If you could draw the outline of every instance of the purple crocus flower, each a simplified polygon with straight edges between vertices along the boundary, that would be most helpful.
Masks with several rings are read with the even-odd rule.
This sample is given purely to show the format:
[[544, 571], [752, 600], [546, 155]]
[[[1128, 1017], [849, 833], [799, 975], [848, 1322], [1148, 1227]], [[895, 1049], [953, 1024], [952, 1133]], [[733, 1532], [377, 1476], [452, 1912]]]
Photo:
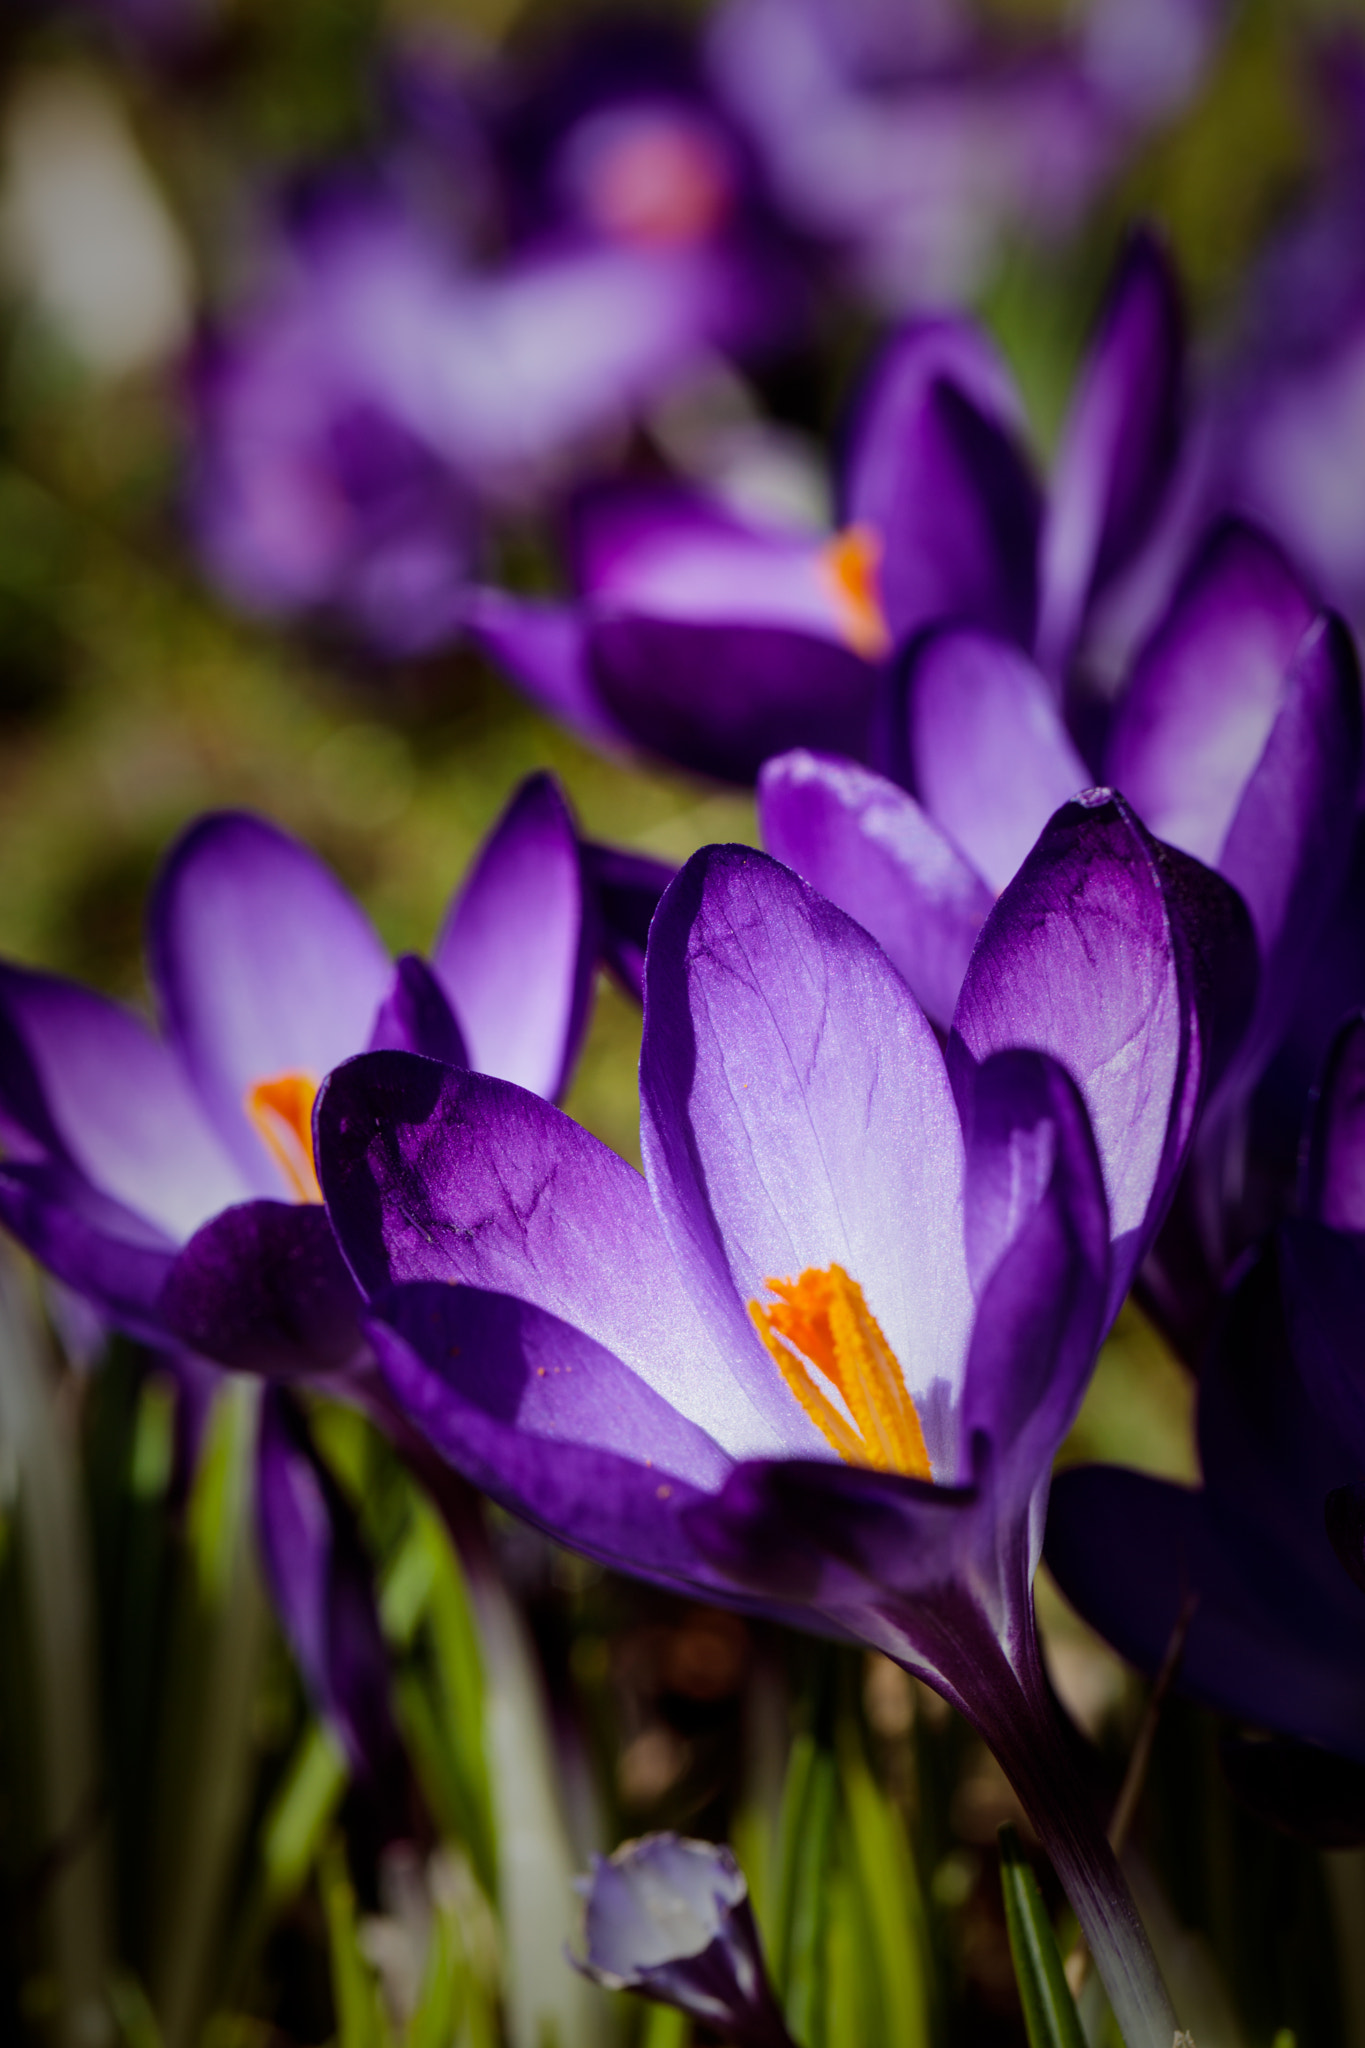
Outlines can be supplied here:
[[867, 933], [777, 864], [745, 847], [704, 849], [665, 892], [650, 933], [641, 1073], [643, 1179], [570, 1121], [520, 1090], [403, 1054], [364, 1055], [333, 1074], [317, 1108], [320, 1175], [339, 1242], [375, 1313], [370, 1335], [394, 1396], [442, 1455], [515, 1511], [617, 1568], [882, 1648], [953, 1700], [992, 1743], [1032, 1814], [1083, 1921], [1130, 2042], [1169, 2044], [1172, 2021], [1103, 1835], [1078, 1799], [1039, 1659], [1030, 1593], [1053, 1452], [1076, 1410], [1100, 1339], [1170, 1193], [1206, 1076], [1212, 1025], [1200, 999], [1217, 980], [1181, 858], [1159, 851], [1120, 802], [1099, 791], [1060, 812], [982, 930], [945, 1052], [904, 983]]
[[495, 592], [475, 593], [466, 612], [470, 633], [540, 705], [600, 743], [639, 747], [725, 780], [752, 781], [764, 759], [797, 744], [866, 759], [875, 744], [873, 716], [887, 658], [937, 621], [964, 621], [1040, 657], [1058, 675], [1070, 664], [1090, 615], [1150, 534], [1176, 458], [1181, 372], [1181, 327], [1169, 268], [1149, 236], [1131, 242], [1079, 381], [1045, 509], [1022, 445], [1022, 410], [1005, 366], [985, 336], [964, 318], [914, 320], [891, 339], [865, 382], [846, 440], [835, 532], [775, 527], [678, 488], [608, 486], [581, 499], [571, 526], [575, 603], [536, 604]]
[[609, 1857], [595, 1856], [589, 1876], [579, 1882], [585, 1898], [585, 1956], [574, 1965], [608, 1989], [629, 1991], [685, 2011], [741, 2048], [794, 2048], [767, 1977], [745, 1878], [727, 1847], [660, 1833], [624, 1843]]

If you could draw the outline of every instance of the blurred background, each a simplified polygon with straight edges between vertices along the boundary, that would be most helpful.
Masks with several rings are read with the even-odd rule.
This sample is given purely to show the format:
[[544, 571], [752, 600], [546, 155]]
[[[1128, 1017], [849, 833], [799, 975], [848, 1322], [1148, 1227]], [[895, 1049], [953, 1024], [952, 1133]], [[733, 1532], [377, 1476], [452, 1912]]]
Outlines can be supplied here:
[[[471, 853], [526, 771], [552, 767], [590, 835], [676, 862], [706, 841], [756, 837], [750, 799], [655, 764], [604, 758], [538, 715], [461, 637], [461, 591], [482, 582], [538, 593], [566, 588], [562, 523], [576, 493], [604, 475], [676, 475], [811, 524], [829, 515], [830, 448], [863, 362], [900, 313], [951, 305], [979, 312], [1016, 372], [1043, 464], [1117, 248], [1137, 218], [1165, 235], [1187, 295], [1198, 462], [1222, 462], [1231, 428], [1199, 405], [1271, 359], [1338, 348], [1365, 287], [1365, 18], [1346, 0], [743, 0], [611, 10], [538, 0], [7, 0], [0, 21], [0, 952], [143, 1004], [142, 911], [151, 876], [173, 834], [206, 807], [255, 807], [309, 841], [354, 889], [394, 951], [424, 948]], [[103, 2044], [497, 2040], [564, 2048], [639, 2026], [620, 2012], [527, 2020], [505, 1988], [520, 1970], [563, 1975], [559, 1931], [524, 1900], [514, 1927], [494, 1873], [499, 1736], [482, 1732], [488, 1671], [536, 1723], [565, 1871], [645, 1825], [734, 1834], [764, 1917], [762, 1814], [803, 1811], [784, 1774], [791, 1702], [849, 1813], [874, 1783], [884, 1860], [840, 1866], [849, 1885], [895, 1884], [924, 1929], [915, 2018], [875, 2035], [835, 2003], [806, 2035], [822, 2040], [1022, 2040], [992, 1861], [1010, 1792], [980, 1745], [904, 1675], [617, 1583], [501, 1522], [494, 1543], [528, 1633], [508, 1650], [390, 1456], [354, 1418], [319, 1416], [319, 1440], [362, 1513], [410, 1697], [403, 1727], [415, 1775], [404, 1855], [330, 1762], [284, 1653], [239, 1587], [216, 1608], [212, 1486], [175, 1498], [164, 1402], [129, 1346], [92, 1382], [36, 1364], [30, 1437], [69, 1459], [68, 1528], [94, 1528], [78, 1671], [102, 1702], [70, 1742], [103, 1755], [93, 1805], [54, 1843], [33, 1784], [41, 1727], [69, 1667], [33, 1647], [34, 1581], [0, 1508], [0, 2032]], [[1333, 1928], [1365, 1927], [1359, 1852], [1322, 1857], [1235, 1809], [1216, 1768], [1212, 1719], [1172, 1706], [1158, 1748], [1151, 1807], [1152, 1909], [1217, 2043], [1365, 2041], [1359, 1938], [1334, 1950]], [[1195, 1477], [1188, 1380], [1133, 1310], [1110, 1345], [1069, 1452]], [[1365, 353], [1332, 370], [1333, 502], [1288, 539], [1349, 605], [1365, 530]], [[1142, 1711], [1141, 1688], [1044, 1589], [1050, 1660], [1059, 1691], [1117, 1776]], [[606, 982], [567, 1109], [635, 1161], [638, 1013]], [[1301, 279], [1324, 222], [1343, 224], [1312, 331]], [[428, 2005], [435, 1926], [450, 1923], [464, 1988]], [[76, 1882], [98, 1836], [110, 1906], [98, 1930]], [[7, 1313], [18, 1349], [50, 1342], [18, 1280]], [[196, 1702], [166, 1703], [197, 1642], [214, 1642]], [[217, 1702], [219, 1750], [176, 1758], [171, 1729], [202, 1728]], [[62, 1969], [115, 1985], [72, 2019]], [[202, 1806], [216, 1770], [240, 1781], [227, 1818]], [[189, 1901], [201, 1849], [212, 1896]]]

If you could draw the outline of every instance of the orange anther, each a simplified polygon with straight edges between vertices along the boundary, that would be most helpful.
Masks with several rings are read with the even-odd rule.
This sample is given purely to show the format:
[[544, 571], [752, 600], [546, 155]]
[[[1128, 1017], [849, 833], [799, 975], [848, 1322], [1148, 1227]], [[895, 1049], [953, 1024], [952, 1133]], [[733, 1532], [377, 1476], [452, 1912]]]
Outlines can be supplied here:
[[312, 1113], [318, 1085], [308, 1074], [292, 1070], [255, 1084], [246, 1091], [244, 1105], [248, 1118], [282, 1174], [293, 1198], [299, 1202], [321, 1203], [323, 1198], [316, 1174], [312, 1140]]
[[890, 650], [892, 640], [881, 601], [879, 572], [882, 553], [881, 536], [868, 525], [854, 524], [834, 536], [820, 552], [820, 569], [833, 597], [841, 630], [850, 648], [869, 661], [881, 660]]

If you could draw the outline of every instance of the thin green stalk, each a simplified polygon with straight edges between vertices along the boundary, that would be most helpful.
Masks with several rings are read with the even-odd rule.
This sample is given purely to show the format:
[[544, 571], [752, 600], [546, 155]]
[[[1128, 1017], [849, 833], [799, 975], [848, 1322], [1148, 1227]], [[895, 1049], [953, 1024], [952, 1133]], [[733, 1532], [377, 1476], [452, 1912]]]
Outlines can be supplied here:
[[28, 1286], [9, 1254], [0, 1254], [0, 1436], [17, 1471], [26, 1621], [41, 1735], [42, 1808], [46, 1839], [43, 1873], [46, 1924], [59, 1997], [53, 2035], [63, 2048], [100, 2048], [113, 2037], [106, 1992], [112, 1963], [111, 1917], [97, 1716], [89, 1542], [79, 1481], [77, 1453]]

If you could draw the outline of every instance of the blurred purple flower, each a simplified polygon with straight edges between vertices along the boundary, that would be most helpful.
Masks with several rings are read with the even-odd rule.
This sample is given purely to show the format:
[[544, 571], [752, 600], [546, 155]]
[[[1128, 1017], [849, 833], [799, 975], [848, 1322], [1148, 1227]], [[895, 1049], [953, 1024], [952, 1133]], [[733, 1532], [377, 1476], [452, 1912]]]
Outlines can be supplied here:
[[1220, 9], [1198, 0], [1100, 0], [1069, 35], [1025, 49], [992, 40], [973, 9], [942, 0], [729, 0], [713, 22], [708, 44], [717, 90], [759, 153], [775, 197], [790, 217], [833, 251], [846, 281], [891, 312], [961, 302], [980, 287], [1007, 229], [1056, 240], [1075, 226], [1150, 120], [1167, 112], [1195, 85], [1212, 43]]
[[1060, 812], [985, 924], [959, 1003], [946, 1055], [904, 983], [865, 932], [784, 869], [746, 848], [708, 848], [665, 893], [650, 933], [641, 1075], [644, 1181], [577, 1126], [520, 1090], [400, 1055], [366, 1055], [335, 1072], [318, 1104], [319, 1170], [340, 1244], [376, 1312], [370, 1335], [394, 1396], [444, 1457], [513, 1510], [617, 1568], [881, 1647], [957, 1703], [995, 1748], [1056, 1860], [1132, 2040], [1169, 2042], [1170, 2019], [1101, 1830], [1078, 1803], [1038, 1656], [1030, 1594], [1053, 1452], [1075, 1414], [1100, 1338], [1165, 1205], [1192, 1127], [1212, 1043], [1210, 937], [1179, 856], [1160, 852], [1120, 802], [1099, 791]]
[[622, 1844], [610, 1857], [594, 1856], [591, 1873], [578, 1884], [585, 1897], [586, 1955], [574, 1965], [610, 1990], [627, 1990], [680, 2009], [742, 2048], [793, 2048], [767, 1977], [745, 1880], [729, 1848], [661, 1832]]
[[874, 743], [873, 712], [888, 657], [933, 623], [963, 620], [1039, 655], [1054, 674], [1066, 672], [1097, 603], [1137, 555], [1157, 519], [1177, 454], [1182, 372], [1181, 325], [1172, 276], [1154, 241], [1140, 232], [1129, 244], [1074, 397], [1045, 508], [1022, 445], [1022, 410], [1005, 366], [982, 332], [964, 319], [929, 318], [907, 324], [875, 361], [855, 408], [840, 477], [837, 532], [780, 529], [673, 487], [607, 486], [580, 499], [570, 535], [576, 602], [544, 605], [489, 591], [474, 594], [467, 614], [472, 635], [545, 708], [600, 743], [638, 746], [724, 780], [751, 781], [764, 759], [797, 744], [866, 758]]

